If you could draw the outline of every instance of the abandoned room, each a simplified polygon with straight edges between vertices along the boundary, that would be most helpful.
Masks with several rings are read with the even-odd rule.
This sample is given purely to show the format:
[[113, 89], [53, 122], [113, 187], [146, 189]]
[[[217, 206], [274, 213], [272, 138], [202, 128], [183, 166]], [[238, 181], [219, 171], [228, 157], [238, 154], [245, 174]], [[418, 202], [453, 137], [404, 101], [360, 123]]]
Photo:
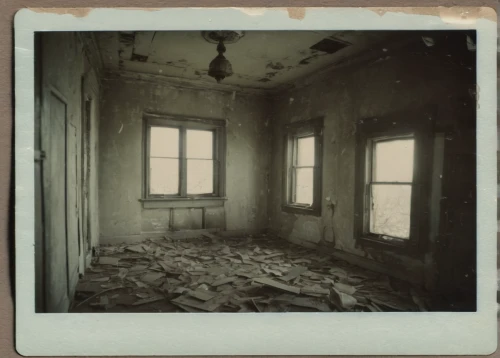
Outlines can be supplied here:
[[367, 312], [476, 311], [476, 35], [471, 31], [222, 31], [48, 32], [35, 36], [35, 297], [36, 313], [168, 312]]

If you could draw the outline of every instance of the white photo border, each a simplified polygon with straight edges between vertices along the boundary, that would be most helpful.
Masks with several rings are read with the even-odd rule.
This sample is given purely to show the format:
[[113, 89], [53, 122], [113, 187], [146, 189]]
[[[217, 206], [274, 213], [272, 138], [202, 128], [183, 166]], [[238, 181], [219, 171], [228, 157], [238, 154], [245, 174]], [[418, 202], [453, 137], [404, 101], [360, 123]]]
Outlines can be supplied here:
[[[16, 341], [16, 350], [23, 355], [50, 356], [95, 355], [338, 355], [462, 355], [491, 354], [497, 347], [496, 255], [497, 220], [496, 215], [496, 148], [497, 144], [496, 85], [497, 24], [494, 9], [486, 8], [469, 12], [486, 16], [460, 16], [455, 12], [435, 7], [436, 16], [414, 8], [382, 8], [378, 11], [370, 8], [305, 8], [305, 16], [299, 19], [284, 8], [247, 8], [83, 9], [22, 9], [15, 16], [15, 189]], [[306, 313], [227, 314], [219, 313], [197, 314], [161, 313], [47, 314], [35, 313], [34, 192], [34, 34], [38, 31], [78, 31], [217, 30], [221, 28], [240, 30], [452, 30], [475, 29], [477, 33], [477, 81], [479, 92], [477, 111], [477, 284], [477, 313], [434, 312], [394, 313]]]

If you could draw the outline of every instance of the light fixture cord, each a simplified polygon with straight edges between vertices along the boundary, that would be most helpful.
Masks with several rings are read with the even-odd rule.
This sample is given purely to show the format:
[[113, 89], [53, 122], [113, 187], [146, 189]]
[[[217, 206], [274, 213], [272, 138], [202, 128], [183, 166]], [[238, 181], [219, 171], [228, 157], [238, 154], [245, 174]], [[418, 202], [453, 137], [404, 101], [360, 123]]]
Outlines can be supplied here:
[[219, 40], [219, 42], [217, 48], [218, 53], [221, 55], [226, 52], [226, 48], [225, 47], [222, 40]]

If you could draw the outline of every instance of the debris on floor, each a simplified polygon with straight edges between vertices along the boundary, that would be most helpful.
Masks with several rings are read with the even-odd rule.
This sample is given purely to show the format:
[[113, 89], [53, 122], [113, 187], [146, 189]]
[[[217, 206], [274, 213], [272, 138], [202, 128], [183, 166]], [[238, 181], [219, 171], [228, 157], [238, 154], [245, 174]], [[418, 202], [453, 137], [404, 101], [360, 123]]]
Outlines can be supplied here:
[[202, 234], [198, 238], [176, 239], [169, 237], [150, 239], [140, 244], [129, 245], [101, 246], [99, 259], [79, 282], [70, 312], [329, 312], [344, 312], [427, 311], [429, 299], [409, 284], [347, 263], [274, 237], [222, 238], [212, 234]]

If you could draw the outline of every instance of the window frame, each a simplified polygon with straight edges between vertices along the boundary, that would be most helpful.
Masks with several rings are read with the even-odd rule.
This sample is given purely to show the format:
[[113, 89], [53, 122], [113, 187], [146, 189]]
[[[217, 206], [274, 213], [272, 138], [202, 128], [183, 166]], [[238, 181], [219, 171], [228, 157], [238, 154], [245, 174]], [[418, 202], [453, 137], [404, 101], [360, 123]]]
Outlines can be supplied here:
[[[372, 247], [391, 250], [410, 255], [419, 256], [425, 251], [428, 243], [431, 198], [432, 164], [435, 112], [433, 107], [409, 112], [401, 112], [382, 118], [371, 118], [360, 120], [357, 124], [356, 144], [355, 205], [355, 215], [354, 232], [357, 247]], [[373, 170], [374, 144], [379, 141], [403, 139], [410, 137], [414, 139], [414, 154], [410, 217], [410, 234], [408, 239], [397, 238], [370, 232], [370, 198]]]
[[[285, 125], [284, 132], [284, 163], [282, 176], [283, 180], [282, 207], [282, 211], [292, 213], [317, 216], [321, 216], [322, 171], [323, 165], [323, 117], [309, 119], [311, 120], [300, 121]], [[295, 163], [297, 159], [297, 147], [298, 139], [312, 136], [315, 140], [315, 163], [313, 169], [313, 203], [310, 205], [294, 203], [292, 199], [294, 195], [295, 181], [294, 169], [296, 169]]]
[[[143, 179], [143, 201], [151, 200], [170, 201], [196, 200], [209, 199], [225, 199], [225, 165], [226, 143], [226, 120], [185, 117], [153, 113], [145, 113], [143, 117], [144, 130], [143, 147], [144, 152]], [[150, 194], [150, 159], [151, 127], [179, 128], [179, 189], [177, 194]], [[187, 130], [204, 130], [213, 132], [213, 192], [205, 194], [187, 194], [187, 159], [186, 136]]]

